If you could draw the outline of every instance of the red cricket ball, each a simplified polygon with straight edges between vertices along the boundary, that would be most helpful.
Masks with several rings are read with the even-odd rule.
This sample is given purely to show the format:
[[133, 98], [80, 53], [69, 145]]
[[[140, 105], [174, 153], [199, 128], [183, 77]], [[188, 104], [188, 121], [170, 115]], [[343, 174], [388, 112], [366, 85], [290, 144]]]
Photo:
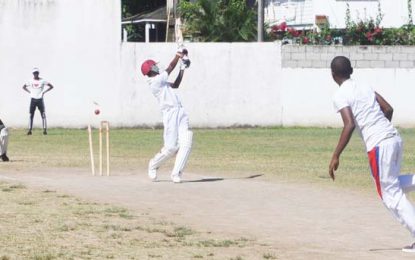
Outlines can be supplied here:
[[97, 109], [93, 112], [97, 115], [101, 114], [100, 113], [100, 110], [98, 109]]

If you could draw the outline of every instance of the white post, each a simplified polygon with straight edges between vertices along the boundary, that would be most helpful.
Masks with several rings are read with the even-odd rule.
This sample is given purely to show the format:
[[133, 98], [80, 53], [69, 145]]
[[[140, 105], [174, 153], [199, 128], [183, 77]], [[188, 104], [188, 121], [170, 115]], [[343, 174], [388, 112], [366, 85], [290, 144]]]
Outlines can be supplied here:
[[126, 42], [128, 41], [128, 33], [126, 29], [124, 27], [123, 30], [123, 41]]
[[148, 43], [150, 42], [150, 31], [151, 25], [150, 23], [146, 23], [145, 26], [145, 42]]
[[257, 31], [258, 29], [257, 36], [257, 41], [259, 42], [263, 42], [264, 40], [264, 0], [258, 0], [258, 12]]

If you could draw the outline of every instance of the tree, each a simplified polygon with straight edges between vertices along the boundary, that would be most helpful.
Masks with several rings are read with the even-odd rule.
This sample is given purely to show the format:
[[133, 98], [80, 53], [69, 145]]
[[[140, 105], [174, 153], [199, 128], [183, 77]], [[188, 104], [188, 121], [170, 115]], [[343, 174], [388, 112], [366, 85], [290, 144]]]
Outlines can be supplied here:
[[184, 19], [185, 29], [185, 34], [191, 35], [192, 37], [205, 42], [227, 42], [254, 41], [256, 38], [256, 14], [254, 10], [248, 7], [245, 0], [197, 0], [193, 3], [184, 0], [180, 2], [179, 9], [180, 16]]

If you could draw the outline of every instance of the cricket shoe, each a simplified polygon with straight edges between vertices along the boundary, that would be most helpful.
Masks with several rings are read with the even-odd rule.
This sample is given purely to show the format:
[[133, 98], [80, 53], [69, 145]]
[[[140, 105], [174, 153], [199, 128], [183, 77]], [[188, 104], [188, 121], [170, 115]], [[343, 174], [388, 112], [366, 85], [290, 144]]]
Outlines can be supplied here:
[[157, 181], [157, 168], [155, 169], [151, 167], [150, 168], [151, 162], [152, 161], [150, 161], [148, 169], [148, 176], [153, 182]]
[[155, 169], [149, 169], [148, 172], [148, 176], [153, 182], [157, 181], [157, 170]]
[[2, 161], [6, 161], [5, 162], [9, 161], [9, 159], [6, 154], [7, 153], [2, 154], [1, 157]]
[[181, 183], [181, 176], [182, 174], [180, 173], [178, 174], [173, 174], [171, 175], [171, 179], [173, 182], [174, 183]]
[[403, 249], [402, 247], [402, 251], [408, 253], [415, 253], [415, 243], [412, 244], [412, 245], [404, 247]]

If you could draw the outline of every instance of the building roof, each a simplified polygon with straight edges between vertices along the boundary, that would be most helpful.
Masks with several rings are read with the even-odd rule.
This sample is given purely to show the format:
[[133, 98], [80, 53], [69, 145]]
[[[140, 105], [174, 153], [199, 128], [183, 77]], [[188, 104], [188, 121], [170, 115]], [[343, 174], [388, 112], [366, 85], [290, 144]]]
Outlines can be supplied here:
[[157, 22], [167, 22], [167, 10], [166, 6], [165, 6], [149, 12], [143, 12], [130, 17], [125, 18], [122, 20], [122, 24], [136, 23]]

